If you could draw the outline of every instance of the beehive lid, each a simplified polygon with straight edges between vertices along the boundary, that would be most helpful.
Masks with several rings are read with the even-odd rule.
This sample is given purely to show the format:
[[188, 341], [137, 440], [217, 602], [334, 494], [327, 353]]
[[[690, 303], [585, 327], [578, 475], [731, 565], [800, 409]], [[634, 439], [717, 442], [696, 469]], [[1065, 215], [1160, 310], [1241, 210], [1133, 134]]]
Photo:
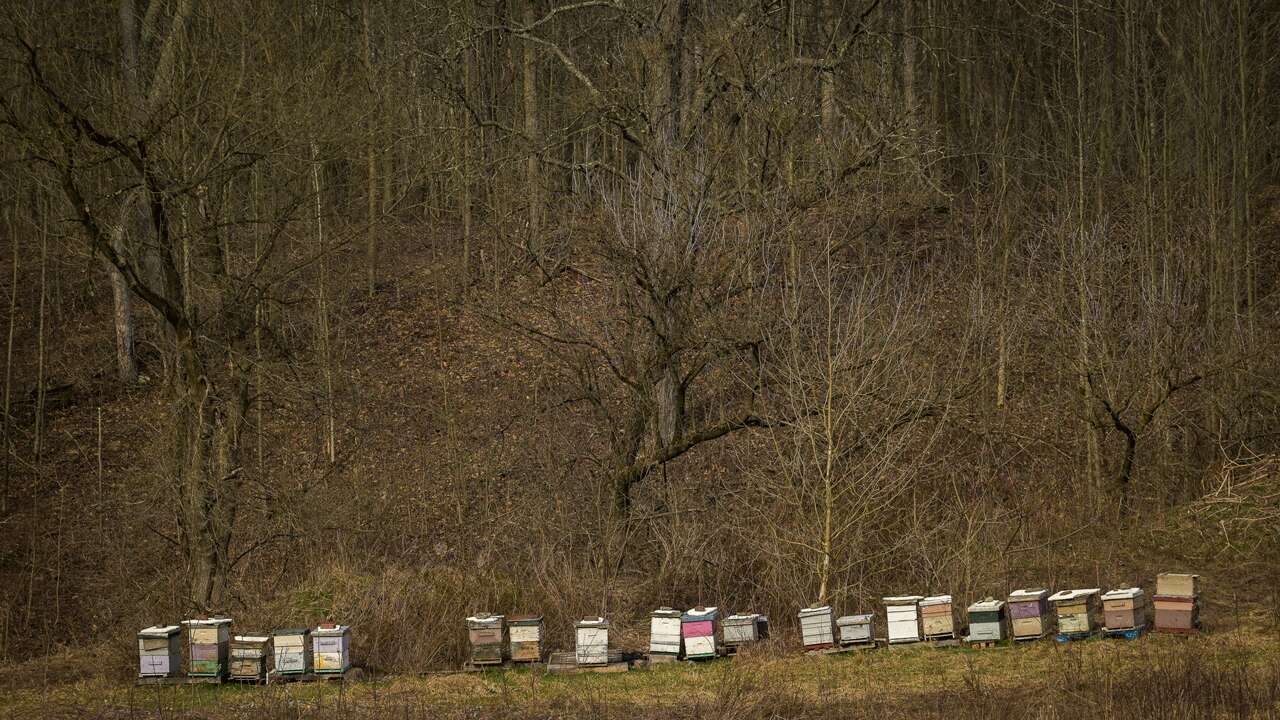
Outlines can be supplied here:
[[1080, 600], [1092, 595], [1096, 595], [1100, 593], [1100, 588], [1092, 588], [1090, 589], [1076, 589], [1059, 591], [1047, 599], [1053, 602], [1058, 602]]
[[905, 596], [888, 596], [881, 598], [885, 605], [911, 605], [918, 604], [921, 600], [926, 599], [922, 596], [914, 595], [909, 595]]
[[527, 614], [511, 616], [508, 621], [509, 625], [524, 626], [534, 626], [542, 624], [543, 618], [541, 615]]
[[468, 626], [474, 628], [500, 628], [505, 618], [501, 615], [480, 614], [475, 616], [471, 616], [466, 619]]
[[842, 626], [849, 625], [853, 625], [868, 624], [872, 621], [873, 615], [869, 614], [857, 614], [853, 615], [840, 616], [837, 620], [837, 624]]
[[190, 627], [216, 627], [224, 625], [231, 625], [232, 618], [219, 617], [217, 618], [200, 618], [185, 620], [181, 623]]
[[138, 632], [138, 637], [143, 638], [166, 638], [177, 634], [180, 630], [180, 626], [150, 626]]
[[930, 606], [948, 604], [952, 604], [952, 596], [948, 595], [940, 595], [922, 598], [918, 603], [922, 606]]
[[272, 636], [303, 636], [308, 634], [312, 631], [308, 628], [289, 628], [285, 629], [277, 629], [272, 632]]
[[691, 620], [713, 620], [719, 615], [718, 607], [714, 606], [707, 607], [699, 606], [688, 610], [683, 614], [682, 619]]
[[263, 644], [269, 641], [270, 637], [266, 636], [237, 635], [232, 638], [234, 642], [241, 643]]
[[745, 614], [732, 614], [725, 619], [725, 624], [736, 624], [740, 623], [744, 624], [749, 623], [754, 623], [757, 619], [761, 617], [759, 614], [751, 613], [747, 613]]
[[1103, 594], [1101, 599], [1105, 600], [1114, 600], [1135, 599], [1143, 596], [1144, 594], [1140, 588], [1133, 587], [1125, 588], [1115, 589]]
[[1033, 589], [1019, 589], [1014, 591], [1009, 594], [1008, 599], [1011, 602], [1040, 601], [1047, 597], [1049, 593], [1048, 589], [1038, 588]]
[[1004, 601], [998, 600], [991, 598], [988, 598], [974, 603], [968, 607], [968, 612], [997, 612], [1005, 605]]
[[609, 622], [602, 617], [597, 617], [593, 618], [585, 618], [578, 621], [576, 625], [579, 628], [602, 628], [607, 629], [609, 626]]
[[831, 614], [831, 607], [823, 605], [823, 606], [805, 608], [799, 611], [799, 617], [804, 618]]
[[336, 637], [344, 635], [349, 631], [349, 626], [335, 624], [329, 626], [321, 625], [312, 630], [312, 636], [331, 637]]
[[665, 606], [651, 612], [651, 617], [658, 618], [678, 618], [682, 615], [681, 611]]

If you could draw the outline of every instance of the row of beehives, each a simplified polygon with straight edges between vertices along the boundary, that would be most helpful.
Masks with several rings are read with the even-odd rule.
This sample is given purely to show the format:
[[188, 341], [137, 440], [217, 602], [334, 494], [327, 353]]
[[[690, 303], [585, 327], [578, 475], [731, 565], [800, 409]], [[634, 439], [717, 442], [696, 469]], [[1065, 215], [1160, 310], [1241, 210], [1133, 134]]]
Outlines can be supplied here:
[[[675, 659], [708, 659], [735, 652], [739, 647], [768, 637], [768, 619], [763, 615], [752, 613], [723, 616], [719, 608], [699, 606], [685, 611], [664, 607], [652, 612], [650, 619], [650, 660]], [[470, 646], [470, 663], [477, 666], [501, 664], [509, 660], [513, 662], [541, 662], [545, 657], [543, 620], [541, 616], [517, 616], [507, 619], [503, 615], [486, 615], [468, 617], [467, 623]], [[610, 622], [596, 616], [576, 622], [573, 662], [582, 667], [610, 665]]]
[[[181, 625], [153, 626], [138, 632], [139, 678], [170, 678], [184, 676], [194, 678], [226, 679], [257, 682], [266, 680], [269, 672], [283, 676], [304, 676], [314, 674], [343, 674], [350, 668], [350, 630], [348, 626], [326, 623], [314, 628], [280, 629], [264, 635], [233, 635], [231, 618], [202, 618], [183, 621]], [[185, 643], [187, 664], [183, 667], [183, 647]]]
[[[1156, 591], [1151, 603], [1141, 588], [1120, 588], [1104, 593], [1098, 588], [1064, 590], [1053, 594], [1045, 589], [1020, 589], [1009, 594], [1006, 600], [987, 598], [967, 607], [968, 634], [963, 640], [973, 643], [998, 642], [1007, 639], [1034, 640], [1053, 634], [1062, 642], [1105, 634], [1135, 637], [1145, 631], [1154, 619], [1154, 629], [1161, 632], [1190, 633], [1199, 628], [1199, 578], [1195, 575], [1167, 573], [1158, 576]], [[884, 598], [887, 643], [895, 644], [959, 639], [952, 596], [892, 596]], [[830, 606], [803, 609], [799, 614], [804, 646], [810, 650], [875, 643], [874, 614], [836, 616]]]

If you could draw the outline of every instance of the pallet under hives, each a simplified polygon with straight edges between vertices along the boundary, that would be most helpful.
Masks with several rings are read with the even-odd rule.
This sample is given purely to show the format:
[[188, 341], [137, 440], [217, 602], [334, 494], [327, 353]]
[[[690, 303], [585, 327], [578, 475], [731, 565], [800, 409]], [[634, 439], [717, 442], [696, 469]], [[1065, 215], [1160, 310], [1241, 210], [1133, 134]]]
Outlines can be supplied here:
[[607, 660], [606, 664], [578, 665], [576, 652], [554, 652], [550, 654], [546, 667], [547, 672], [553, 674], [600, 673], [624, 672], [631, 669], [635, 659], [628, 656], [618, 649], [608, 649], [607, 654]]

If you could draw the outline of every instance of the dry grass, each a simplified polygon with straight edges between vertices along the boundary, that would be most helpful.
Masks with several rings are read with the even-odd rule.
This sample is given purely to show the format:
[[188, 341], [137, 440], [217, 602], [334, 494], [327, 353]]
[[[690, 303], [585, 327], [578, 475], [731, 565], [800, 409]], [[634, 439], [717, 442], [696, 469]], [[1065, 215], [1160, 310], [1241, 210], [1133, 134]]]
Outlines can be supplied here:
[[806, 657], [779, 650], [706, 664], [677, 664], [623, 674], [551, 676], [522, 671], [420, 676], [389, 676], [346, 685], [320, 684], [269, 687], [215, 686], [140, 688], [99, 678], [9, 691], [0, 710], [11, 717], [55, 717], [348, 718], [661, 718], [885, 718], [889, 717], [1004, 718], [1114, 718], [1141, 719], [1280, 717], [1280, 639], [1238, 631], [1193, 639], [1152, 635], [1137, 642], [1099, 641], [1062, 646], [1049, 642], [992, 650], [915, 648], [840, 656]]

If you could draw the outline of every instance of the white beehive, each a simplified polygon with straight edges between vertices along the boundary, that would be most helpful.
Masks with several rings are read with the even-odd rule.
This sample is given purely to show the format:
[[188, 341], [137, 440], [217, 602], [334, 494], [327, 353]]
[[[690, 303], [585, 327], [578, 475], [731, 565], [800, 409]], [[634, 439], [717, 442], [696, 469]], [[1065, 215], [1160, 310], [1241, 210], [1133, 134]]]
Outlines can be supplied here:
[[911, 595], [913, 596], [890, 596], [882, 598], [886, 609], [888, 643], [904, 643], [917, 642], [921, 639], [919, 615], [919, 603], [924, 597]]
[[822, 649], [833, 647], [836, 642], [834, 615], [831, 606], [820, 606], [802, 609], [799, 613], [803, 645], [808, 650]]
[[1101, 619], [1099, 587], [1085, 589], [1063, 590], [1047, 598], [1056, 609], [1059, 632], [1068, 635], [1091, 634], [1099, 628]]
[[322, 624], [312, 630], [313, 655], [314, 671], [319, 674], [341, 674], [350, 668], [350, 627], [338, 624]]
[[650, 643], [649, 650], [651, 655], [679, 657], [682, 651], [681, 620], [682, 613], [678, 610], [668, 607], [662, 607], [652, 612], [650, 616]]
[[609, 633], [610, 623], [602, 617], [581, 619], [576, 626], [576, 642], [575, 653], [577, 664], [582, 665], [608, 665]]
[[230, 635], [232, 619], [220, 617], [218, 618], [201, 618], [182, 621], [187, 628], [188, 675], [199, 677], [220, 677], [226, 674], [228, 668]]
[[311, 632], [309, 628], [296, 628], [294, 629], [279, 629], [272, 632], [273, 660], [273, 668], [276, 673], [288, 675], [297, 675], [309, 673], [312, 669], [312, 653]]
[[757, 642], [768, 637], [768, 620], [766, 616], [754, 613], [732, 614], [723, 621], [723, 639], [726, 646], [739, 646]]
[[866, 644], [873, 642], [872, 625], [874, 616], [870, 614], [858, 614], [854, 615], [843, 616], [837, 619], [837, 624], [839, 631], [839, 642], [842, 646]]
[[164, 677], [177, 675], [181, 664], [181, 643], [179, 626], [152, 626], [142, 630], [137, 634], [139, 655], [139, 677]]

